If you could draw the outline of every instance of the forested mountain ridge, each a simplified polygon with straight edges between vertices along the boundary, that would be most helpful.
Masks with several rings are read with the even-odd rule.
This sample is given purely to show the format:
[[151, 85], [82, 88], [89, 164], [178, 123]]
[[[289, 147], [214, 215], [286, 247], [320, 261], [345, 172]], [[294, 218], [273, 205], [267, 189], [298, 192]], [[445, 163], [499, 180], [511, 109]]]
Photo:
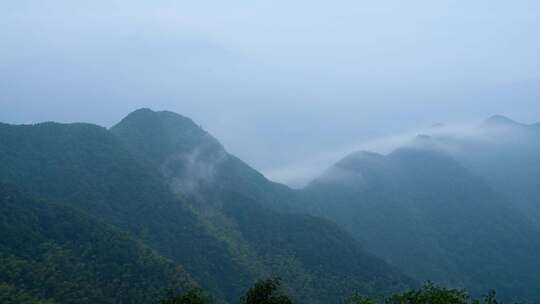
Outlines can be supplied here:
[[131, 154], [117, 138], [104, 128], [86, 124], [67, 124], [46, 123], [37, 125], [21, 126], [1, 125], [0, 130], [0, 163], [5, 164], [0, 174], [0, 180], [16, 185], [31, 195], [70, 206], [115, 226], [141, 240], [164, 256], [183, 266], [203, 287], [211, 291], [220, 299], [236, 298], [242, 287], [250, 283], [254, 278], [237, 264], [227, 251], [225, 244], [211, 236], [193, 213], [184, 206], [180, 200], [170, 193], [157, 170]]
[[396, 150], [388, 155], [382, 155], [366, 152], [355, 153], [338, 162], [303, 190], [311, 200], [310, 213], [327, 217], [339, 223], [365, 244], [366, 248], [387, 260], [418, 280], [431, 280], [451, 286], [464, 287], [479, 295], [493, 287], [505, 300], [538, 302], [540, 295], [533, 286], [540, 284], [537, 272], [540, 262], [537, 253], [540, 249], [540, 233], [511, 202], [495, 191], [480, 177], [472, 173], [443, 150], [428, 136], [420, 136], [410, 145]]
[[[29, 303], [38, 302], [70, 303], [73, 297], [95, 302], [106, 297], [113, 303], [129, 303], [155, 296], [161, 287], [202, 286], [219, 303], [233, 303], [259, 278], [280, 276], [288, 293], [295, 303], [339, 303], [355, 293], [371, 296], [387, 295], [416, 286], [418, 281], [430, 280], [450, 286], [470, 289], [476, 297], [494, 287], [504, 300], [536, 302], [540, 297], [536, 287], [540, 284], [536, 269], [540, 269], [540, 229], [533, 223], [536, 193], [536, 175], [538, 130], [536, 126], [516, 123], [503, 117], [494, 117], [481, 126], [481, 135], [463, 137], [443, 135], [419, 136], [412, 144], [397, 149], [388, 155], [365, 152], [353, 153], [333, 166], [303, 190], [295, 190], [271, 181], [225, 150], [219, 141], [186, 117], [170, 112], [141, 109], [130, 114], [110, 130], [90, 124], [43, 123], [34, 125], [0, 125], [0, 184], [13, 184], [16, 189], [1, 185], [3, 196], [2, 225], [8, 237], [3, 240], [0, 255], [6, 261], [0, 282], [0, 299], [28, 299]], [[101, 278], [106, 274], [123, 293], [109, 297], [110, 290]], [[44, 275], [54, 279], [41, 286], [20, 282], [40, 280], [27, 274]], [[109, 273], [102, 268], [110, 264], [125, 263], [125, 278], [113, 266]], [[120, 252], [127, 249], [131, 254], [101, 251], [117, 242]], [[512, 173], [515, 180], [509, 180], [504, 171]], [[64, 281], [76, 281], [76, 285], [65, 285]], [[505, 134], [502, 142], [492, 139]], [[21, 244], [23, 237], [33, 241]], [[144, 280], [146, 272], [153, 282]], [[523, 189], [516, 197], [515, 189]]]
[[[310, 302], [325, 303], [335, 301], [349, 290], [367, 293], [388, 292], [398, 290], [414, 283], [401, 275], [397, 270], [389, 268], [386, 264], [365, 251], [353, 239], [332, 223], [314, 217], [291, 214], [285, 214], [280, 211], [290, 209], [292, 205], [300, 203], [298, 193], [284, 186], [270, 182], [259, 173], [226, 151], [218, 141], [187, 118], [171, 112], [155, 112], [148, 109], [142, 109], [132, 113], [111, 129], [135, 154], [144, 156], [158, 168], [174, 193], [185, 198], [191, 207], [216, 235], [228, 243], [230, 249], [246, 267], [252, 269], [259, 275], [279, 275], [294, 292], [305, 297], [311, 297]], [[152, 145], [145, 144], [152, 141]]]
[[[0, 182], [14, 184], [27, 195], [66, 206], [114, 228], [143, 243], [183, 269], [219, 302], [234, 302], [259, 277], [278, 274], [291, 283], [290, 290], [294, 299], [301, 303], [336, 303], [355, 292], [370, 294], [387, 294], [415, 284], [412, 280], [384, 262], [368, 253], [352, 238], [335, 224], [310, 216], [289, 215], [272, 209], [284, 209], [296, 193], [284, 186], [269, 182], [260, 174], [232, 156], [228, 157], [226, 175], [219, 175], [212, 187], [200, 187], [192, 180], [199, 182], [204, 175], [193, 175], [198, 166], [193, 166], [192, 158], [173, 159], [172, 166], [162, 166], [159, 161], [167, 155], [166, 142], [151, 141], [152, 136], [175, 135], [198, 131], [192, 125], [171, 129], [171, 133], [152, 133], [146, 146], [157, 150], [155, 154], [149, 154], [130, 145], [118, 132], [89, 124], [71, 124], [44, 123], [33, 125], [0, 125]], [[207, 145], [211, 148], [198, 154], [211, 160], [222, 147], [217, 141], [187, 142], [192, 146]], [[185, 175], [177, 175], [176, 167], [192, 169]], [[189, 189], [198, 191], [175, 191], [179, 189]]]
[[2, 303], [29, 303], [41, 301], [48, 303], [151, 303], [161, 296], [165, 287], [182, 291], [197, 285], [184, 270], [127, 235], [71, 208], [29, 198], [12, 185], [0, 184], [0, 261], [0, 282]]
[[[296, 207], [298, 198], [296, 192], [283, 185], [269, 181], [260, 173], [233, 155], [229, 154], [217, 139], [197, 125], [190, 119], [176, 113], [165, 111], [154, 111], [144, 108], [132, 112], [120, 122], [111, 128], [111, 132], [126, 144], [134, 154], [139, 155], [153, 163], [163, 175], [174, 192], [180, 192], [192, 195], [202, 191], [206, 197], [217, 190], [241, 193], [267, 206], [281, 210], [286, 210]], [[219, 200], [219, 196], [212, 199]]]
[[459, 133], [438, 135], [432, 137], [433, 142], [465, 166], [475, 174], [486, 180], [492, 187], [504, 195], [512, 203], [540, 227], [540, 124], [525, 124], [514, 121], [504, 116], [497, 115], [488, 119], [475, 130], [474, 137]]

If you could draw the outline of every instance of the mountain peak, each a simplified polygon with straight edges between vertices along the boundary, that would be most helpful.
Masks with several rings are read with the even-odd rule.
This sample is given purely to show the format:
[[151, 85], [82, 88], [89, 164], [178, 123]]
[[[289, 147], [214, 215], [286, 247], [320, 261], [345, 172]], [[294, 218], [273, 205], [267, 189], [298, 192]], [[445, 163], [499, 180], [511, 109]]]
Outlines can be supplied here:
[[193, 136], [205, 136], [209, 134], [189, 118], [173, 112], [167, 111], [155, 111], [149, 108], [141, 108], [130, 113], [116, 125], [111, 128], [113, 132], [128, 128], [140, 131], [150, 135], [157, 135], [156, 132], [163, 132], [170, 135], [175, 136], [188, 132]]
[[520, 126], [521, 124], [505, 116], [501, 115], [493, 115], [485, 121], [484, 125], [495, 126]]
[[354, 152], [347, 155], [336, 163], [335, 166], [342, 167], [351, 168], [355, 168], [363, 164], [378, 162], [386, 158], [386, 156], [378, 153], [367, 151], [362, 150]]
[[369, 151], [364, 150], [360, 150], [352, 153], [345, 157], [345, 158], [358, 159], [366, 159], [379, 158], [384, 157], [384, 155], [377, 153]]
[[116, 125], [111, 128], [112, 132], [124, 141], [135, 150], [140, 152], [154, 160], [160, 162], [172, 155], [180, 153], [188, 154], [194, 151], [224, 151], [224, 149], [218, 141], [189, 118], [173, 112], [165, 111], [156, 111], [146, 108], [141, 108], [129, 114], [121, 121]]
[[129, 114], [128, 115], [128, 116], [134, 114], [139, 114], [150, 113], [154, 113], [156, 112], [151, 109], [146, 107], [142, 107], [144, 108], [140, 108], [134, 111]]
[[168, 111], [155, 111], [149, 108], [141, 108], [132, 112], [125, 117], [118, 125], [125, 121], [132, 121], [137, 120], [141, 122], [152, 120], [156, 121], [157, 120], [169, 120], [172, 122], [176, 121], [178, 123], [182, 123], [186, 126], [190, 126], [196, 128], [200, 127], [194, 123], [190, 118], [186, 117], [174, 112]]
[[[430, 135], [424, 134], [417, 134], [410, 142], [402, 147], [401, 148], [413, 149], [430, 150], [437, 150], [437, 146], [433, 139]], [[398, 149], [395, 150], [399, 150], [399, 147]]]

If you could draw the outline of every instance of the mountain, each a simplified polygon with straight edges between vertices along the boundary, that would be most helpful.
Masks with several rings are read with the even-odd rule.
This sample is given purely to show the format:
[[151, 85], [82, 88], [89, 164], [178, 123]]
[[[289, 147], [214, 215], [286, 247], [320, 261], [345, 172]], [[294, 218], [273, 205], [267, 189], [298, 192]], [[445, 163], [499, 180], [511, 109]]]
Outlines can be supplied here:
[[0, 240], [0, 298], [3, 303], [156, 303], [164, 288], [185, 289], [196, 285], [188, 274], [181, 268], [130, 237], [81, 213], [70, 208], [32, 199], [13, 186], [0, 184], [0, 229], [2, 233]]
[[0, 301], [38, 303], [154, 303], [163, 288], [183, 289], [190, 286], [200, 286], [209, 291], [218, 303], [234, 303], [256, 279], [276, 275], [282, 278], [288, 294], [298, 303], [337, 303], [354, 293], [373, 295], [389, 294], [416, 285], [416, 281], [430, 280], [456, 287], [466, 287], [478, 295], [494, 287], [506, 300], [540, 302], [539, 277], [540, 226], [539, 187], [539, 125], [524, 125], [501, 116], [494, 116], [472, 132], [464, 134], [448, 134], [438, 125], [436, 135], [417, 137], [413, 144], [398, 149], [388, 155], [365, 152], [353, 153], [336, 164], [302, 190], [295, 190], [271, 181], [227, 151], [220, 142], [188, 118], [171, 112], [140, 109], [130, 114], [110, 130], [85, 123], [18, 125], [0, 124], [0, 229]]
[[[73, 211], [82, 217], [95, 219], [92, 223], [108, 227], [152, 250], [180, 269], [184, 269], [195, 282], [210, 292], [219, 303], [233, 303], [257, 278], [280, 275], [289, 287], [288, 291], [298, 303], [335, 303], [355, 292], [367, 294], [387, 294], [416, 284], [411, 279], [363, 249], [358, 242], [333, 223], [311, 216], [284, 212], [299, 199], [299, 194], [284, 186], [270, 182], [259, 173], [225, 151], [220, 143], [187, 118], [168, 112], [155, 112], [144, 109], [131, 114], [110, 130], [95, 125], [78, 123], [72, 124], [46, 123], [31, 125], [14, 125], [0, 124], [0, 182], [16, 185], [22, 193]], [[20, 287], [12, 284], [0, 287], [15, 294]], [[26, 254], [26, 249], [21, 248], [20, 254]], [[62, 298], [58, 303], [70, 303]], [[24, 229], [24, 221], [18, 229]]]
[[475, 136], [469, 136], [465, 134], [455, 133], [432, 137], [434, 142], [475, 174], [483, 178], [495, 189], [505, 195], [506, 198], [516, 206], [533, 221], [540, 225], [540, 129], [537, 125], [529, 125], [516, 122], [502, 116], [494, 116], [475, 129]]
[[45, 123], [34, 125], [0, 125], [0, 163], [4, 165], [0, 173], [0, 181], [17, 185], [21, 190], [30, 195], [75, 208], [123, 231], [142, 241], [165, 257], [184, 267], [202, 287], [212, 291], [216, 298], [232, 301], [239, 297], [244, 287], [253, 281], [254, 277], [237, 263], [228, 251], [225, 243], [214, 238], [192, 212], [180, 200], [170, 193], [161, 176], [152, 166], [132, 155], [116, 137], [104, 128], [87, 124], [70, 124]]
[[[174, 192], [181, 192], [192, 195], [203, 192], [206, 197], [211, 193], [230, 191], [240, 193], [253, 199], [266, 206], [281, 210], [289, 210], [294, 208], [298, 198], [296, 192], [283, 185], [269, 181], [264, 176], [236, 157], [228, 153], [218, 140], [198, 126], [190, 119], [175, 113], [166, 111], [155, 112], [149, 109], [144, 108], [133, 112], [110, 130], [129, 147], [131, 151], [152, 163], [161, 173], [165, 178]], [[212, 197], [213, 201], [218, 201], [220, 197]]]
[[308, 207], [312, 214], [324, 216], [337, 222], [362, 241], [367, 249], [384, 258], [418, 280], [429, 280], [457, 287], [465, 287], [477, 294], [485, 293], [493, 287], [504, 299], [536, 302], [540, 300], [540, 292], [535, 288], [540, 282], [537, 270], [540, 266], [540, 234], [518, 209], [484, 180], [473, 173], [447, 154], [428, 136], [419, 136], [412, 145], [397, 149], [388, 155], [360, 152], [350, 155], [337, 163], [308, 185], [303, 191], [312, 203]]
[[334, 303], [352, 291], [369, 294], [390, 292], [414, 285], [412, 281], [382, 261], [368, 253], [352, 238], [334, 224], [315, 217], [285, 212], [300, 202], [298, 193], [284, 186], [269, 181], [262, 175], [226, 151], [218, 141], [187, 118], [171, 112], [155, 112], [148, 109], [141, 109], [130, 114], [110, 130], [136, 154], [145, 158], [159, 170], [173, 193], [190, 203], [190, 207], [218, 238], [228, 243], [230, 251], [236, 254], [245, 267], [253, 270], [259, 275], [278, 274], [295, 295], [302, 295], [297, 299], [317, 303]]
[[526, 125], [517, 122], [505, 116], [501, 115], [493, 115], [484, 122], [484, 126], [491, 127], [521, 127], [519, 126], [525, 127]]

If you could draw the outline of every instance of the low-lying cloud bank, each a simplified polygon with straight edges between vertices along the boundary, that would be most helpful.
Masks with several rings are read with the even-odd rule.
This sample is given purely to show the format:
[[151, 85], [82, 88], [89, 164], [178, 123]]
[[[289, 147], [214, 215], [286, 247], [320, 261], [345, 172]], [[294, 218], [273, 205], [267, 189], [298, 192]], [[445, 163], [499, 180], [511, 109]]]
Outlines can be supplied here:
[[286, 184], [294, 188], [301, 188], [308, 184], [311, 180], [318, 176], [335, 163], [349, 154], [360, 151], [368, 151], [383, 154], [387, 154], [400, 147], [408, 146], [409, 147], [418, 144], [414, 139], [419, 135], [426, 135], [435, 139], [453, 139], [451, 140], [437, 140], [437, 148], [453, 154], [459, 153], [460, 146], [456, 144], [454, 140], [458, 140], [461, 142], [473, 142], [483, 144], [496, 143], [504, 138], [510, 138], [516, 135], [515, 133], [516, 127], [527, 126], [509, 120], [508, 124], [489, 124], [486, 122], [481, 124], [463, 123], [456, 123], [445, 125], [440, 124], [427, 128], [409, 131], [398, 134], [386, 136], [365, 141], [356, 144], [331, 151], [314, 155], [299, 162], [292, 163], [285, 166], [267, 170], [263, 170], [263, 174], [268, 178], [274, 181]]

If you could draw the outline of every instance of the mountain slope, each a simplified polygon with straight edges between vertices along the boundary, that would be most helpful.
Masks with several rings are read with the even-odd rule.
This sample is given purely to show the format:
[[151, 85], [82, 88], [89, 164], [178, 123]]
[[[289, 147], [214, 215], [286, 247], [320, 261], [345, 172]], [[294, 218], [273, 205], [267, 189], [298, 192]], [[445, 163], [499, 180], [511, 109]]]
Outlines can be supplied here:
[[218, 300], [235, 301], [254, 278], [249, 272], [238, 264], [229, 253], [225, 243], [211, 236], [202, 224], [183, 202], [171, 194], [157, 171], [134, 156], [105, 128], [87, 124], [70, 124], [44, 123], [43, 124], [18, 126], [0, 125], [0, 163], [4, 166], [0, 173], [0, 181], [14, 184], [30, 195], [70, 206], [116, 227], [140, 239], [166, 257], [181, 265], [206, 289], [211, 290]]
[[539, 233], [513, 206], [481, 179], [475, 176], [458, 163], [437, 149], [428, 137], [419, 137], [414, 146], [399, 149], [386, 156], [363, 152], [352, 154], [336, 164], [303, 190], [313, 203], [309, 208], [313, 214], [325, 216], [339, 223], [364, 243], [366, 247], [419, 280], [429, 280], [469, 289], [478, 294], [494, 288], [506, 299], [539, 301], [540, 293], [533, 287], [540, 283], [537, 271], [540, 261], [536, 253], [540, 250]]
[[188, 119], [172, 112], [155, 112], [148, 109], [142, 109], [132, 113], [111, 129], [135, 154], [144, 157], [158, 168], [174, 193], [190, 202], [192, 208], [215, 236], [227, 242], [230, 250], [245, 267], [251, 269], [258, 275], [276, 274], [281, 276], [299, 301], [317, 303], [334, 303], [355, 291], [368, 294], [387, 293], [412, 285], [412, 281], [380, 260], [365, 252], [356, 241], [332, 223], [313, 217], [281, 213], [299, 201], [298, 194], [286, 187], [266, 180], [262, 175], [228, 153], [219, 142]]
[[[155, 154], [145, 153], [144, 149], [136, 149], [120, 136], [115, 128], [111, 131], [90, 124], [68, 124], [48, 123], [16, 126], [0, 124], [0, 181], [17, 185], [25, 193], [72, 208], [115, 227], [141, 241], [186, 270], [202, 287], [210, 291], [219, 302], [235, 302], [256, 278], [276, 274], [283, 276], [290, 285], [290, 293], [301, 303], [334, 303], [356, 291], [370, 294], [387, 293], [401, 289], [412, 284], [411, 280], [363, 250], [355, 241], [333, 224], [319, 219], [283, 215], [269, 208], [284, 206], [289, 202], [281, 198], [293, 192], [286, 187], [268, 182], [263, 176], [229, 154], [225, 162], [219, 160], [223, 150], [217, 141], [197, 138], [201, 133], [190, 123], [186, 129], [185, 120], [168, 133], [166, 128], [142, 137], [141, 147], [156, 148]], [[264, 223], [267, 228], [258, 232], [266, 234], [261, 238], [249, 233], [263, 216], [267, 217]], [[194, 142], [190, 142], [171, 157], [168, 153], [182, 147], [184, 134], [189, 137], [195, 131]], [[159, 138], [174, 139], [177, 133], [182, 140], [169, 146]], [[269, 250], [271, 244], [280, 244], [285, 247]], [[325, 238], [311, 237], [311, 230]], [[254, 218], [241, 218], [248, 211]], [[214, 171], [216, 162], [224, 170]], [[136, 133], [141, 129], [125, 128]], [[167, 161], [165, 166], [161, 163], [163, 156]], [[191, 153], [186, 155], [182, 149], [188, 149]], [[336, 240], [330, 247], [328, 240]], [[154, 130], [145, 125], [143, 130]], [[272, 218], [281, 219], [273, 224]]]
[[172, 112], [165, 111], [155, 112], [149, 109], [144, 108], [133, 112], [110, 130], [129, 147], [132, 152], [152, 162], [167, 180], [175, 192], [194, 194], [198, 191], [204, 192], [206, 197], [209, 192], [216, 190], [223, 191], [233, 191], [249, 197], [267, 206], [282, 210], [287, 210], [294, 206], [294, 202], [299, 199], [294, 191], [280, 184], [269, 181], [261, 174], [233, 155], [227, 153], [219, 141], [198, 126], [190, 119]]
[[158, 255], [138, 242], [119, 232], [69, 208], [32, 200], [24, 195], [14, 187], [0, 184], [0, 230], [2, 234], [0, 241], [0, 298], [7, 303], [10, 298], [14, 303], [21, 302], [31, 303], [32, 299], [47, 299], [51, 302], [62, 303], [156, 303], [164, 288], [184, 289], [195, 284], [184, 270]]
[[540, 129], [535, 125], [529, 125], [518, 123], [502, 116], [493, 116], [476, 129], [477, 136], [472, 137], [457, 133], [432, 137], [435, 143], [446, 150], [455, 158], [476, 174], [482, 177], [493, 187], [505, 195], [508, 200], [514, 204], [540, 226]]

